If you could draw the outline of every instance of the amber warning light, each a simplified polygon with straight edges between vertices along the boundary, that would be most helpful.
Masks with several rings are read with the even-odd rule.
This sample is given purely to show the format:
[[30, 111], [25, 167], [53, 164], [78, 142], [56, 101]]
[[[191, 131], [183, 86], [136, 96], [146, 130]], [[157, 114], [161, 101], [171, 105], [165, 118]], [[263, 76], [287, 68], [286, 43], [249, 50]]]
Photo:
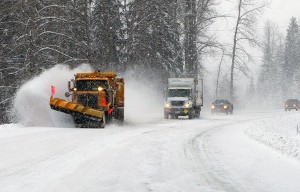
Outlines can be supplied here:
[[55, 93], [55, 86], [51, 85], [51, 94], [54, 95]]

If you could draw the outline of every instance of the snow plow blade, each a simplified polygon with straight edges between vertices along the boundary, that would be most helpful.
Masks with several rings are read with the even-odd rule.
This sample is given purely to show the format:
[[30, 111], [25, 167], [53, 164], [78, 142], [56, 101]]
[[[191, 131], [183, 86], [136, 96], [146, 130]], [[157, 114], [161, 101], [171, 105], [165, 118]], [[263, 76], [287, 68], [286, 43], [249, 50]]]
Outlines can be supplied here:
[[91, 120], [105, 123], [105, 113], [102, 111], [97, 110], [80, 104], [77, 104], [73, 102], [69, 102], [65, 100], [57, 98], [52, 98], [51, 96], [50, 101], [50, 105], [51, 109], [62, 112], [67, 114], [71, 114], [73, 116], [82, 116]]

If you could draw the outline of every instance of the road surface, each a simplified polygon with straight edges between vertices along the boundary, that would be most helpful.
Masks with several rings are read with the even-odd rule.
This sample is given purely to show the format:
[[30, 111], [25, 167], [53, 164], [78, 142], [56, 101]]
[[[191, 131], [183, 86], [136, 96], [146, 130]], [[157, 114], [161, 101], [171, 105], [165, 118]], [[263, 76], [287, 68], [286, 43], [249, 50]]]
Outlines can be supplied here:
[[123, 126], [110, 125], [103, 129], [60, 128], [56, 127], [26, 127], [18, 124], [0, 125], [0, 192], [41, 192], [53, 191], [72, 192], [151, 192], [259, 192], [298, 192], [300, 188], [300, 160], [287, 156], [251, 138], [245, 133], [250, 126], [257, 121], [262, 121], [284, 116], [298, 115], [294, 113], [276, 112], [247, 113], [237, 114], [230, 116], [223, 115], [209, 116], [202, 115], [201, 119], [188, 120], [188, 119], [165, 120], [161, 118], [155, 118], [149, 123], [136, 123], [128, 122]]

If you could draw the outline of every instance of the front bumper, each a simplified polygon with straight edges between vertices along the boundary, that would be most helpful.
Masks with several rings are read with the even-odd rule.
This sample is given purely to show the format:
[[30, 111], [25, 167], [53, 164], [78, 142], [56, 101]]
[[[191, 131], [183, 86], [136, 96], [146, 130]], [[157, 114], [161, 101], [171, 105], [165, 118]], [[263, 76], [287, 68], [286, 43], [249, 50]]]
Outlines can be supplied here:
[[164, 111], [166, 113], [172, 115], [182, 116], [186, 116], [188, 115], [192, 112], [192, 108], [183, 108], [185, 107], [179, 108], [180, 107], [176, 108], [173, 107], [167, 108], [165, 106]]
[[287, 106], [286, 105], [285, 110], [295, 109], [295, 110], [299, 109], [299, 106]]
[[229, 113], [230, 111], [230, 110], [228, 107], [227, 109], [221, 108], [213, 108], [215, 109], [211, 109], [211, 113]]

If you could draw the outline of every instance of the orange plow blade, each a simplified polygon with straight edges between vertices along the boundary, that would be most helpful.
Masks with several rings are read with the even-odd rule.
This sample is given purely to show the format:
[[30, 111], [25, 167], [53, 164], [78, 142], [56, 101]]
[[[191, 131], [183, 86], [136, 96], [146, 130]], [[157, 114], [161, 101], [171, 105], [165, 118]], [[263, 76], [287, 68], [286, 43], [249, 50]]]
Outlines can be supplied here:
[[73, 115], [79, 115], [83, 116], [92, 120], [99, 121], [105, 121], [104, 115], [105, 116], [104, 112], [79, 104], [77, 104], [73, 102], [69, 102], [65, 100], [51, 97], [50, 100], [50, 105], [51, 109], [59, 111], [65, 113]]

